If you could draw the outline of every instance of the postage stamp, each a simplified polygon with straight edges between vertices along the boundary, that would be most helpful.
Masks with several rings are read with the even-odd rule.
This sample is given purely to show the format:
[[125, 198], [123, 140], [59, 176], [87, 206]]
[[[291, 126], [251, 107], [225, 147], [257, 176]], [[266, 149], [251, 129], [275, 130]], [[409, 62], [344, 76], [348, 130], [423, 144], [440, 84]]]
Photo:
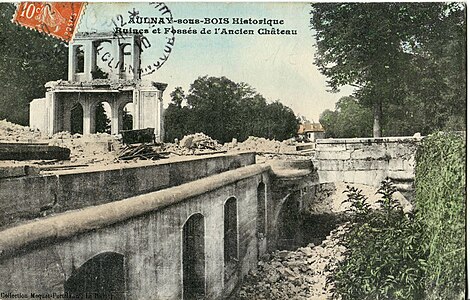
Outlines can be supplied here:
[[18, 6], [12, 21], [18, 24], [47, 34], [68, 42], [72, 39], [76, 31], [79, 19], [85, 5], [83, 2], [20, 2]]

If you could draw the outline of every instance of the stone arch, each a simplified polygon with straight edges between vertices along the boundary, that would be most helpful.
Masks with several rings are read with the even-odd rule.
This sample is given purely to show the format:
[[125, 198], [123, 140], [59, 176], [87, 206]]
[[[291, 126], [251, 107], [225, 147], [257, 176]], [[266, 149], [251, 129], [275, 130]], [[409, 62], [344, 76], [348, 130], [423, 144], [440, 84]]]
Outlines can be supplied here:
[[[121, 119], [120, 121], [121, 127], [119, 130], [130, 130], [134, 128], [135, 109], [134, 109], [132, 100], [130, 100], [130, 101], [122, 103], [122, 104], [119, 109], [119, 115]], [[129, 106], [132, 106], [132, 109], [129, 108]]]
[[266, 186], [262, 180], [258, 185], [257, 190], [257, 208], [256, 227], [258, 247], [258, 259], [266, 252], [267, 248], [267, 242], [266, 238], [267, 234], [267, 218], [266, 197], [267, 193], [266, 190]]
[[230, 197], [225, 201], [224, 206], [224, 260], [226, 267], [229, 263], [238, 261], [238, 222], [237, 203], [237, 199], [234, 197]]
[[113, 100], [103, 99], [104, 100], [95, 102], [94, 107], [94, 112], [95, 116], [94, 117], [95, 121], [94, 128], [93, 132], [98, 133], [111, 133], [112, 106]]
[[65, 120], [65, 122], [69, 122], [70, 130], [72, 134], [78, 133], [83, 134], [83, 114], [84, 116], [83, 108], [82, 104], [79, 102], [75, 102], [72, 106], [70, 110], [70, 118], [69, 120]]
[[295, 196], [295, 194], [289, 194], [284, 200], [280, 208], [278, 215], [276, 219], [277, 231], [278, 249], [294, 249], [296, 248], [300, 238], [299, 228], [301, 219], [299, 214], [300, 210], [300, 204], [298, 200]]
[[71, 298], [78, 297], [86, 298], [86, 295], [92, 295], [93, 299], [116, 299], [120, 300], [126, 298], [126, 281], [125, 262], [124, 255], [114, 252], [104, 252], [96, 255], [91, 258], [84, 263], [77, 269], [72, 270], [72, 275], [64, 282], [64, 290]]
[[205, 296], [205, 244], [205, 234], [204, 215], [197, 213], [190, 216], [184, 224], [182, 231], [182, 248], [183, 290], [183, 300], [196, 299], [203, 299]]

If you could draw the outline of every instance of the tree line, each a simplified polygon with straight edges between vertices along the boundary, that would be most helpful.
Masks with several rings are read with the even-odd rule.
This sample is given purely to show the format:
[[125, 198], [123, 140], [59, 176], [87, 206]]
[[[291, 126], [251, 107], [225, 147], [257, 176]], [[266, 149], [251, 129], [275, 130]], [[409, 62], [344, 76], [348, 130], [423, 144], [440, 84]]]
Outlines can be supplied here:
[[278, 101], [267, 103], [266, 99], [253, 88], [245, 83], [237, 83], [225, 77], [212, 77], [204, 76], [196, 79], [190, 86], [187, 95], [181, 87], [177, 87], [170, 95], [172, 100], [165, 113], [165, 140], [172, 141], [176, 138], [180, 139], [185, 135], [198, 132], [202, 132], [221, 142], [228, 142], [235, 138], [241, 141], [246, 139], [250, 136], [262, 137], [279, 140], [284, 140], [295, 136], [299, 122], [292, 110]]
[[[316, 44], [315, 64], [328, 79], [328, 85], [336, 92], [341, 86], [350, 85], [356, 88], [353, 96], [357, 103], [348, 102], [349, 106], [355, 106], [371, 124], [363, 127], [363, 131], [373, 127], [373, 136], [390, 135], [408, 135], [418, 132], [425, 134], [438, 130], [464, 130], [466, 126], [466, 8], [464, 3], [445, 3], [316, 3], [311, 5], [311, 27], [314, 33]], [[331, 131], [331, 124], [327, 124], [334, 114], [326, 111], [323, 115], [324, 125], [333, 137], [344, 133]], [[341, 100], [336, 109], [336, 115], [345, 118], [347, 114], [344, 108], [345, 102]]]

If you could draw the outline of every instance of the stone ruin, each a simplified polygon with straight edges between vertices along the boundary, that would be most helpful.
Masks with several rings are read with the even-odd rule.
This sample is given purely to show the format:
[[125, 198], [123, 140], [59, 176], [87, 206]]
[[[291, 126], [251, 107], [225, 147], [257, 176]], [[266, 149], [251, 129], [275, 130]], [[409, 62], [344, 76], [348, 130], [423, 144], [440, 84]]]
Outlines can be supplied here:
[[[37, 129], [51, 136], [55, 133], [65, 131], [74, 133], [72, 121], [72, 113], [76, 113], [83, 118], [83, 123], [78, 133], [85, 134], [91, 134], [96, 132], [95, 112], [97, 105], [102, 102], [107, 102], [111, 109], [111, 134], [118, 134], [123, 128], [123, 114], [124, 108], [128, 103], [132, 103], [132, 129], [154, 128], [156, 141], [163, 142], [163, 109], [162, 96], [167, 84], [156, 82], [146, 82], [141, 79], [141, 55], [142, 35], [134, 34], [116, 36], [111, 33], [78, 33], [69, 45], [68, 68], [68, 81], [59, 80], [46, 83], [46, 93], [45, 98], [35, 99], [30, 103], [30, 127]], [[98, 58], [109, 65], [110, 70], [107, 74], [99, 68], [97, 62]], [[103, 45], [108, 46], [109, 51], [103, 51]]]

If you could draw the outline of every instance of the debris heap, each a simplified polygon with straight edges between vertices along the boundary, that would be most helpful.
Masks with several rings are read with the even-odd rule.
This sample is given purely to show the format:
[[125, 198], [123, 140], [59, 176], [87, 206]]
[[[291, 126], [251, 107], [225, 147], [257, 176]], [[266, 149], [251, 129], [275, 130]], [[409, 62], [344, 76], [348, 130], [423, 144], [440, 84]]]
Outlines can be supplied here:
[[332, 283], [327, 283], [327, 278], [333, 271], [337, 263], [345, 258], [345, 254], [346, 248], [339, 244], [339, 237], [345, 234], [347, 225], [344, 224], [333, 230], [330, 234], [319, 246], [312, 243], [300, 248], [295, 251], [276, 251], [258, 262], [258, 269], [254, 272], [250, 272], [239, 292], [237, 299], [308, 299], [314, 300], [331, 299], [332, 295]]
[[9, 122], [5, 120], [0, 120], [0, 141], [9, 142], [25, 142], [29, 143], [34, 142], [43, 142], [45, 139], [47, 142], [47, 137], [43, 136], [39, 130], [35, 130], [31, 128]]
[[251, 151], [259, 153], [291, 153], [296, 152], [295, 142], [290, 140], [286, 140], [282, 142], [258, 137], [251, 136], [243, 142], [238, 143], [236, 142], [228, 143], [224, 145], [224, 150], [237, 151]]
[[185, 155], [191, 155], [206, 154], [226, 152], [222, 150], [222, 145], [207, 135], [203, 133], [196, 133], [194, 134], [186, 135], [177, 143], [169, 143], [165, 144], [164, 152], [166, 152], [180, 156]]
[[116, 137], [106, 133], [98, 133], [89, 135], [73, 134], [66, 132], [60, 132], [53, 135], [49, 142], [50, 145], [68, 148], [71, 150], [71, 163], [93, 163], [104, 162], [111, 163], [117, 156], [117, 154], [123, 146]]

